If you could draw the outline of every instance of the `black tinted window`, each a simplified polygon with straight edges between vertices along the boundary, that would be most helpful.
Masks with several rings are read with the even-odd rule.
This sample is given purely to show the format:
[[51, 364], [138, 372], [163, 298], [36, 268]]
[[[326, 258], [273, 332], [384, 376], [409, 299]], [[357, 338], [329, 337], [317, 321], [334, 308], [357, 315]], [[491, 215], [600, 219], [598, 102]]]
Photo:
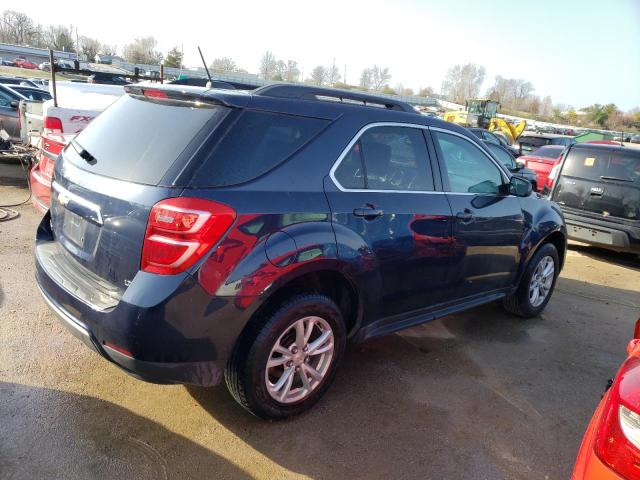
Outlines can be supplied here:
[[362, 165], [361, 148], [360, 142], [358, 141], [353, 145], [336, 170], [334, 176], [340, 185], [345, 188], [352, 189], [361, 189], [365, 188], [364, 170]]
[[252, 180], [278, 166], [314, 137], [328, 124], [327, 120], [255, 111], [245, 111], [223, 138], [204, 159], [203, 165], [194, 177], [193, 184], [197, 186], [227, 186]]
[[551, 147], [547, 146], [538, 149], [530, 153], [531, 156], [541, 157], [545, 158], [556, 159], [559, 157], [563, 150], [557, 147]]
[[69, 159], [80, 168], [97, 174], [144, 184], [158, 184], [169, 168], [204, 125], [215, 117], [222, 117], [227, 112], [227, 108], [206, 106], [196, 107], [188, 103], [178, 104], [162, 101], [157, 102], [135, 98], [129, 95], [124, 95], [96, 118], [76, 138], [74, 142], [94, 158], [96, 162], [88, 162], [72, 154]]
[[521, 144], [533, 147], [539, 147], [547, 145], [551, 142], [551, 139], [542, 137], [533, 137], [523, 136], [517, 141]]
[[499, 188], [503, 181], [499, 168], [489, 159], [487, 155], [469, 141], [457, 136], [440, 132], [434, 132], [437, 141], [442, 153], [449, 181], [449, 190], [453, 192], [464, 193], [499, 193]]
[[367, 188], [377, 190], [394, 190], [427, 191], [434, 189], [433, 180], [428, 162], [428, 155], [422, 130], [413, 128], [388, 126], [390, 127], [376, 127], [368, 130], [359, 138], [366, 170]]
[[21, 94], [30, 100], [40, 101], [44, 101], [48, 100], [52, 98], [50, 94], [46, 92], [33, 89], [27, 89], [18, 87], [14, 87], [14, 90]]
[[515, 167], [515, 162], [513, 156], [509, 153], [499, 146], [491, 143], [487, 143], [486, 145], [489, 149], [507, 168], [511, 168]]
[[563, 175], [572, 176], [598, 181], [605, 180], [631, 182], [640, 182], [640, 156], [616, 151], [577, 149], [571, 150], [565, 162], [562, 173]]

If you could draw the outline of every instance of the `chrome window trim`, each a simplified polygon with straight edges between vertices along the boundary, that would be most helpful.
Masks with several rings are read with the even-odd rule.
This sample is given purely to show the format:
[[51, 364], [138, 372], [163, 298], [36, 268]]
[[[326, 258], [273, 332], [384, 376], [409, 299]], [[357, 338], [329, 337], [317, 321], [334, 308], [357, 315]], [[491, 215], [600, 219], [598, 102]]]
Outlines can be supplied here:
[[366, 125], [359, 130], [347, 145], [333, 165], [329, 173], [331, 180], [338, 189], [343, 192], [357, 192], [380, 193], [393, 193], [426, 194], [443, 194], [446, 192], [431, 190], [426, 191], [416, 190], [388, 190], [366, 189], [356, 189], [343, 187], [335, 177], [335, 172], [352, 147], [367, 130], [378, 127], [401, 127], [428, 130], [429, 127], [425, 125], [399, 122], [375, 122]]
[[457, 132], [439, 127], [432, 127], [425, 125], [401, 122], [373, 122], [362, 127], [354, 136], [341, 153], [333, 165], [329, 172], [329, 176], [336, 187], [342, 192], [392, 193], [427, 194], [445, 194], [449, 193], [459, 195], [488, 195], [483, 193], [443, 191], [427, 190], [428, 191], [416, 190], [387, 190], [346, 188], [342, 186], [335, 176], [336, 171], [353, 146], [366, 131], [372, 128], [381, 127], [399, 127], [438, 131], [447, 134], [454, 135], [466, 140], [480, 150], [498, 169], [505, 183], [509, 183], [509, 177], [506, 173], [503, 166], [498, 163], [488, 154], [482, 148], [477, 142]]

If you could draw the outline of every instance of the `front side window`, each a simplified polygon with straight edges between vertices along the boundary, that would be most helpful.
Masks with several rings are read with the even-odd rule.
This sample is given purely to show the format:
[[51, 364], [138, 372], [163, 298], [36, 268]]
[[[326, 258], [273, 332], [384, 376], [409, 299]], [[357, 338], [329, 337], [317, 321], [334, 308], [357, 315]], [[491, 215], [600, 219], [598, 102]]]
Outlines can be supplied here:
[[383, 126], [371, 128], [365, 131], [351, 148], [338, 167], [335, 172], [335, 178], [343, 188], [358, 189], [414, 191], [432, 191], [434, 187], [433, 176], [430, 168], [425, 140], [421, 129], [408, 127]]
[[469, 141], [455, 135], [434, 131], [434, 136], [441, 150], [449, 182], [449, 191], [459, 193], [475, 193], [498, 194], [503, 182], [503, 178], [499, 169], [488, 157], [485, 153]]

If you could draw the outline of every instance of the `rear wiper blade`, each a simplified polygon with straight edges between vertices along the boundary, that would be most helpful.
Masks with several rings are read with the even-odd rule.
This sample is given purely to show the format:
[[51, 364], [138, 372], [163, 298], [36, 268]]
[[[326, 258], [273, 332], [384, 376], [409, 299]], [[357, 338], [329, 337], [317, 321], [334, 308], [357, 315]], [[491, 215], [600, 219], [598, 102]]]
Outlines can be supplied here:
[[81, 158], [82, 158], [88, 163], [92, 165], [96, 163], [97, 159], [92, 155], [74, 140], [71, 142], [73, 147]]
[[629, 182], [633, 183], [634, 181], [633, 179], [627, 178], [622, 178], [611, 176], [600, 176], [601, 179], [606, 180], [621, 181], [625, 182]]

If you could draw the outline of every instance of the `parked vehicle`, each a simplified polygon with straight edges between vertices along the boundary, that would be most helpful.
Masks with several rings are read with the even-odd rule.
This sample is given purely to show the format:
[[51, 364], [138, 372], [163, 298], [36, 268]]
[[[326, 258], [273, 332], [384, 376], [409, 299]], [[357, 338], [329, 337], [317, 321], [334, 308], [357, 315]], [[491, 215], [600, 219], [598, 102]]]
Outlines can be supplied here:
[[345, 349], [347, 336], [359, 342], [501, 298], [508, 310], [525, 318], [540, 314], [549, 300], [566, 251], [566, 231], [558, 206], [531, 193], [531, 183], [509, 174], [474, 135], [459, 126], [419, 114], [407, 104], [365, 94], [278, 83], [248, 93], [172, 86], [126, 86], [126, 93], [85, 128], [58, 157], [50, 209], [39, 226], [35, 248], [37, 280], [46, 301], [71, 331], [97, 352], [135, 376], [152, 381], [214, 385], [224, 379], [233, 396], [243, 407], [262, 418], [283, 418], [309, 409], [329, 387]]
[[627, 359], [623, 362], [614, 379], [608, 386], [587, 428], [578, 453], [571, 480], [638, 480], [640, 476], [638, 469], [640, 462], [640, 318], [635, 325], [633, 337], [627, 345]]
[[40, 78], [32, 78], [28, 80], [35, 85], [37, 87], [47, 91], [49, 90], [49, 80]]
[[[230, 90], [236, 89], [245, 90], [252, 90], [260, 86], [256, 85], [238, 82], [217, 80], [212, 80], [212, 88], [218, 88]], [[189, 77], [183, 78], [167, 82], [174, 85], [184, 85], [205, 87], [208, 82], [208, 78]]]
[[509, 143], [504, 136], [498, 133], [489, 131], [481, 128], [469, 128], [470, 131], [479, 138], [488, 142], [506, 147], [509, 147]]
[[13, 91], [22, 95], [25, 99], [38, 101], [43, 102], [51, 99], [52, 97], [50, 93], [39, 88], [20, 85], [12, 85], [8, 87]]
[[37, 69], [38, 65], [23, 58], [17, 58], [13, 60], [13, 62], [17, 68], [18, 67], [26, 69]]
[[565, 155], [565, 159], [557, 168], [555, 183], [550, 197], [559, 204], [565, 216], [569, 238], [616, 251], [640, 254], [640, 149], [626, 147], [583, 143], [571, 146]]
[[[61, 61], [57, 60], [59, 61], [55, 61], [55, 65], [61, 68], [67, 68], [71, 69], [74, 68], [73, 64], [68, 62]], [[37, 68], [43, 71], [50, 71], [51, 69], [51, 63], [47, 61], [47, 62], [40, 63]]]
[[508, 149], [501, 145], [497, 145], [494, 143], [484, 140], [487, 147], [494, 155], [512, 174], [529, 181], [532, 185], [534, 191], [538, 191], [538, 186], [537, 173], [533, 170], [525, 167], [525, 164], [521, 161], [516, 159]]
[[125, 78], [120, 75], [108, 73], [95, 73], [87, 78], [87, 83], [94, 84], [119, 85], [126, 85], [130, 83]]
[[14, 62], [7, 60], [1, 57], [0, 58], [0, 66], [9, 66], [14, 67], [16, 66]]
[[20, 124], [18, 112], [19, 102], [22, 100], [26, 100], [26, 97], [6, 85], [0, 84], [0, 130], [4, 130], [8, 134], [10, 142], [15, 143], [20, 142]]
[[18, 77], [14, 77], [0, 76], [0, 84], [9, 85], [9, 86], [14, 85], [20, 85], [34, 87], [38, 87], [35, 83], [30, 80], [23, 78]]
[[548, 145], [555, 145], [568, 146], [576, 143], [575, 139], [569, 136], [553, 134], [530, 134], [528, 133], [521, 136], [510, 148], [515, 156], [527, 155], [538, 148]]
[[547, 145], [532, 151], [530, 154], [519, 157], [518, 160], [524, 163], [526, 167], [536, 172], [537, 176], [537, 191], [543, 191], [545, 188], [550, 189], [552, 185], [553, 177], [550, 178], [550, 173], [555, 166], [558, 165], [562, 157], [565, 147], [560, 145]]

